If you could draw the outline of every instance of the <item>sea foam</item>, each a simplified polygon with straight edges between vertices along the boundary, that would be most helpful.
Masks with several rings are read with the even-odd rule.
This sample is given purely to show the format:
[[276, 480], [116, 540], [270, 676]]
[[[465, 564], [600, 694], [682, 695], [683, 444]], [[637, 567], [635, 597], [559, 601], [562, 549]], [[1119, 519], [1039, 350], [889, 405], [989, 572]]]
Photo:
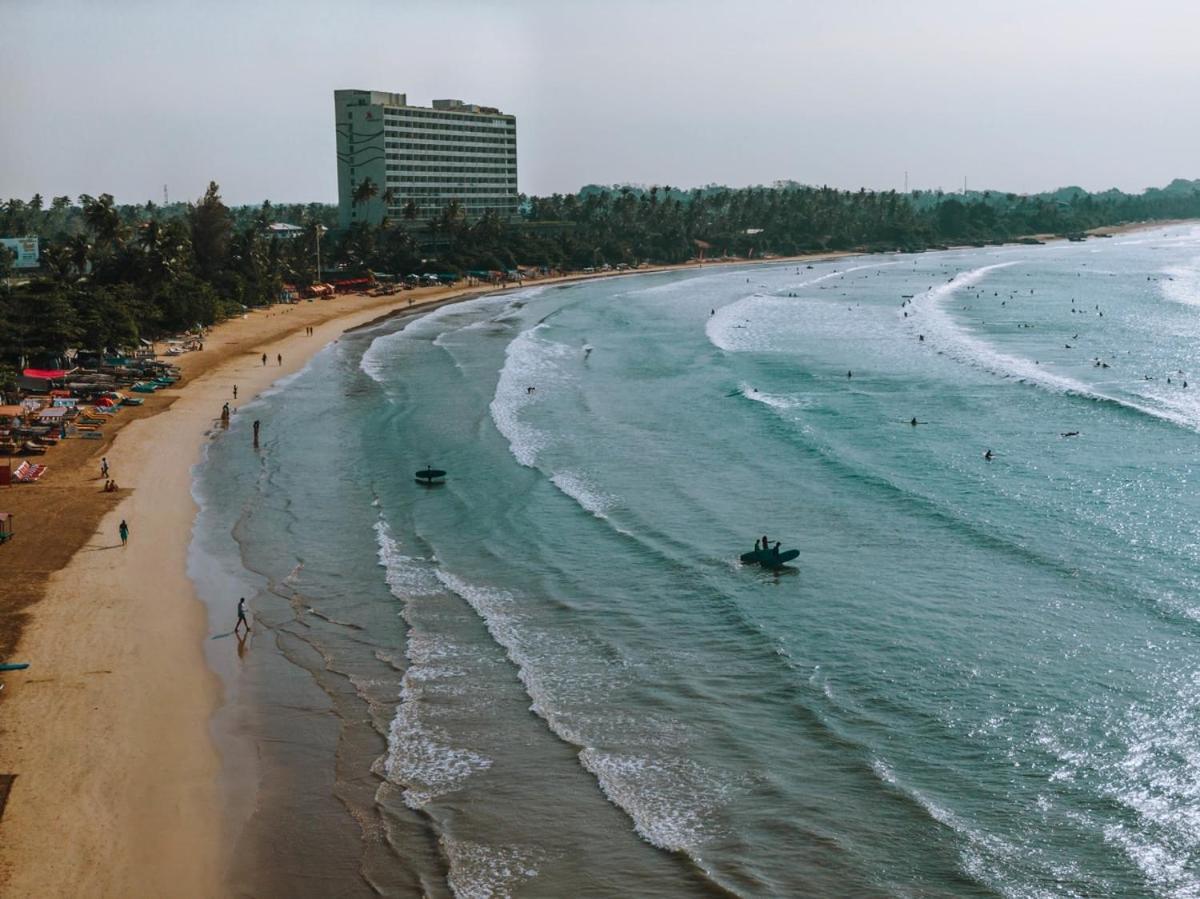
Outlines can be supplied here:
[[[403, 800], [413, 809], [421, 808], [434, 798], [457, 790], [472, 775], [489, 769], [493, 761], [482, 754], [452, 744], [447, 734], [434, 722], [435, 712], [424, 700], [427, 695], [442, 692], [465, 672], [453, 663], [458, 650], [444, 638], [431, 637], [420, 632], [410, 623], [406, 644], [407, 667], [401, 681], [400, 699], [387, 736], [388, 746], [382, 770], [388, 780], [403, 788]], [[381, 519], [375, 524], [379, 564], [385, 569], [385, 578], [393, 595], [404, 601], [440, 592], [440, 584], [426, 563], [404, 554], [385, 521]], [[454, 685], [447, 692], [460, 692]]]

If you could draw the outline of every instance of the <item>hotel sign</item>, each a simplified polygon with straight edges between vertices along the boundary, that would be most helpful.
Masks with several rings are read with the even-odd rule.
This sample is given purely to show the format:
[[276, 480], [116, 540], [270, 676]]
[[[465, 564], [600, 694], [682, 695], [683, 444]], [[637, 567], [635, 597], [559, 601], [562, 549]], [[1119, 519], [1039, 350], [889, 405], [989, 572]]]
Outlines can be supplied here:
[[12, 251], [15, 255], [14, 267], [18, 269], [27, 268], [36, 268], [39, 264], [39, 238], [35, 236], [22, 238], [0, 238], [0, 244]]

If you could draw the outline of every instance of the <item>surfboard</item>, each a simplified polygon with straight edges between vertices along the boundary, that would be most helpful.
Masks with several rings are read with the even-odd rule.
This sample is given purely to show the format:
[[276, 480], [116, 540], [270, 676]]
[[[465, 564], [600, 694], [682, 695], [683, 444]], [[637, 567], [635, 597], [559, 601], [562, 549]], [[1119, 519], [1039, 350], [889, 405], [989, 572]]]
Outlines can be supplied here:
[[29, 663], [0, 663], [0, 671], [10, 671], [23, 670], [29, 668]]

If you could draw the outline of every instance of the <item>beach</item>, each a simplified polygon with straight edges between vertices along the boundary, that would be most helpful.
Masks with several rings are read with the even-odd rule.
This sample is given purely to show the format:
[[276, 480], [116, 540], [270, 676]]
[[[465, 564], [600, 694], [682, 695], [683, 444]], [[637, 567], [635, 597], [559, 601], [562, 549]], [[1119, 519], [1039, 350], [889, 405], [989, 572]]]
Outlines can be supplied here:
[[[51, 470], [41, 483], [6, 488], [0, 509], [16, 513], [17, 536], [0, 554], [7, 589], [0, 615], [0, 658], [31, 662], [29, 670], [7, 676], [0, 702], [0, 773], [16, 774], [1, 821], [0, 882], [5, 896], [222, 895], [226, 866], [219, 762], [209, 722], [221, 699], [220, 683], [202, 653], [208, 620], [187, 573], [187, 555], [196, 508], [191, 493], [191, 470], [219, 421], [222, 404], [243, 405], [279, 379], [294, 373], [341, 332], [399, 312], [496, 291], [495, 287], [426, 289], [379, 298], [356, 294], [255, 310], [212, 327], [202, 350], [175, 358], [185, 377], [178, 388], [160, 391], [106, 426], [103, 441], [67, 441], [44, 459]], [[118, 493], [103, 493], [100, 458], [107, 457]], [[121, 548], [117, 525], [124, 519], [131, 529], [130, 545]], [[578, 274], [537, 283], [578, 280]]]
[[[19, 607], [27, 617], [18, 641], [5, 649], [9, 659], [32, 662], [30, 670], [5, 678], [0, 772], [17, 775], [1, 823], [0, 871], [5, 896], [130, 895], [225, 896], [231, 851], [227, 826], [229, 802], [210, 720], [222, 701], [222, 684], [204, 656], [210, 621], [188, 573], [188, 555], [197, 508], [193, 495], [193, 468], [218, 429], [222, 403], [243, 406], [281, 379], [300, 371], [316, 353], [349, 330], [408, 309], [409, 293], [387, 297], [352, 296], [256, 311], [213, 328], [202, 351], [179, 358], [185, 377], [181, 387], [154, 395], [142, 409], [124, 411], [117, 434], [90, 445], [81, 441], [59, 448], [45, 483], [6, 490], [0, 508], [17, 512], [18, 537], [0, 555], [6, 574], [21, 571]], [[424, 290], [415, 309], [488, 291]], [[604, 501], [561, 475], [593, 517], [605, 515]], [[638, 828], [677, 850], [691, 839], [655, 830], [654, 822], [638, 820]], [[98, 464], [106, 455], [121, 492], [102, 494]], [[731, 328], [712, 338], [716, 346], [733, 348], [749, 336]], [[122, 519], [130, 523], [130, 545], [122, 548], [116, 528]], [[784, 271], [788, 262], [820, 263], [827, 256], [768, 261]], [[832, 286], [838, 273], [827, 267], [811, 274]], [[229, 627], [233, 625], [236, 597], [229, 597]], [[656, 870], [645, 876], [670, 880], [671, 872]], [[601, 780], [619, 798], [620, 783]], [[675, 271], [698, 272], [694, 264]]]
[[[190, 492], [191, 470], [226, 401], [240, 405], [280, 378], [299, 370], [314, 353], [346, 329], [408, 307], [410, 293], [385, 297], [348, 296], [256, 311], [213, 327], [203, 350], [177, 359], [186, 379], [179, 389], [159, 392], [140, 409], [121, 411], [121, 426], [101, 443], [74, 442], [46, 460], [53, 466], [44, 483], [8, 489], [0, 504], [27, 527], [4, 550], [4, 571], [27, 596], [21, 604], [28, 622], [8, 657], [32, 662], [26, 676], [8, 677], [4, 696], [0, 770], [17, 775], [4, 812], [0, 866], [6, 896], [222, 895], [221, 826], [217, 759], [208, 721], [220, 697], [219, 685], [202, 654], [207, 619], [187, 576], [186, 560], [195, 508]], [[121, 493], [104, 494], [98, 465], [105, 455]], [[432, 290], [417, 293], [424, 306], [464, 291]], [[128, 547], [121, 548], [117, 525], [127, 520], [132, 534]]]

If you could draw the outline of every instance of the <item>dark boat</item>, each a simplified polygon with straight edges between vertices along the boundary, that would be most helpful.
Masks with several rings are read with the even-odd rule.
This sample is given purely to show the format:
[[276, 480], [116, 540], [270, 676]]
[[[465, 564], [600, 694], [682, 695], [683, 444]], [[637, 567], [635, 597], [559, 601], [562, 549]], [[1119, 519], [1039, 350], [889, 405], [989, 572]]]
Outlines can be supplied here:
[[418, 483], [428, 487], [442, 483], [447, 473], [446, 471], [437, 469], [427, 468], [415, 473], [415, 478]]
[[780, 552], [776, 547], [764, 550], [758, 549], [744, 553], [740, 557], [741, 562], [748, 564], [758, 564], [765, 568], [778, 568], [795, 559], [799, 556], [799, 550], [795, 549]]

